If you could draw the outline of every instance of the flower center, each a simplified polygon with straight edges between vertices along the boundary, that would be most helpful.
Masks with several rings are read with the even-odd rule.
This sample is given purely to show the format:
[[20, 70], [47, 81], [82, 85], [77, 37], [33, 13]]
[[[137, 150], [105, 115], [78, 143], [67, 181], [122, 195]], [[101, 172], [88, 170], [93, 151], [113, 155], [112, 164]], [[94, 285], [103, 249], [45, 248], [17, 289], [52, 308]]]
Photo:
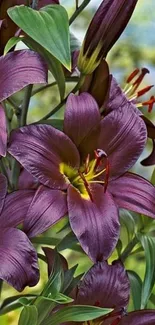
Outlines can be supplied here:
[[[139, 69], [135, 69], [129, 76], [126, 81], [126, 83], [125, 87], [123, 91], [130, 101], [137, 100], [137, 98], [141, 97], [142, 96], [146, 93], [149, 92], [153, 85], [150, 85], [143, 88], [139, 90], [138, 89], [142, 82], [145, 76], [145, 75], [149, 73], [149, 70], [145, 68], [142, 68], [141, 71]], [[141, 102], [137, 102], [136, 105], [139, 108], [143, 106], [148, 106], [148, 112], [151, 112], [153, 108], [153, 106], [155, 102], [155, 97], [153, 96], [151, 96], [149, 100]]]
[[109, 173], [109, 164], [108, 159], [106, 154], [103, 150], [99, 149], [98, 149], [94, 151], [94, 159], [90, 160], [90, 156], [89, 153], [84, 163], [79, 169], [74, 168], [64, 163], [60, 163], [60, 172], [65, 176], [67, 183], [70, 183], [80, 192], [81, 196], [85, 199], [91, 199], [93, 202], [93, 199], [91, 191], [91, 184], [97, 183], [98, 184], [104, 185], [104, 190], [106, 191], [108, 183]]

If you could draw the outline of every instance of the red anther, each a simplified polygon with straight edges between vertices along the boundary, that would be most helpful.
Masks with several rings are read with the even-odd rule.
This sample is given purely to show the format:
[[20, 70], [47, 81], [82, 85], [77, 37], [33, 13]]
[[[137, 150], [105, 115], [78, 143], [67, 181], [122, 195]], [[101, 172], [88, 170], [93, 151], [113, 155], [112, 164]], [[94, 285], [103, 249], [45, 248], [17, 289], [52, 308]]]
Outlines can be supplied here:
[[110, 171], [110, 167], [108, 157], [106, 160], [106, 170], [105, 181], [104, 188], [104, 192], [106, 192], [108, 185]]
[[153, 95], [152, 97], [151, 95], [150, 100], [147, 101], [142, 103], [143, 106], [148, 106], [148, 112], [150, 113], [152, 111], [154, 103], [155, 103], [155, 98]]
[[134, 87], [135, 85], [134, 90], [133, 92], [135, 92], [135, 91], [139, 86], [147, 73], [149, 73], [149, 70], [147, 68], [143, 68], [142, 67], [141, 72], [139, 76], [135, 81], [133, 84]]
[[84, 183], [84, 185], [89, 196], [92, 202], [93, 202], [93, 198], [89, 187], [89, 184], [82, 173], [83, 172], [78, 171], [79, 175], [83, 181]]
[[134, 77], [141, 71], [137, 68], [128, 76], [130, 77], [128, 77], [126, 82], [129, 83], [134, 79]]
[[149, 91], [150, 91], [150, 89], [155, 85], [151, 85], [149, 86], [148, 86], [142, 89], [137, 92], [137, 97], [139, 97], [143, 95]]

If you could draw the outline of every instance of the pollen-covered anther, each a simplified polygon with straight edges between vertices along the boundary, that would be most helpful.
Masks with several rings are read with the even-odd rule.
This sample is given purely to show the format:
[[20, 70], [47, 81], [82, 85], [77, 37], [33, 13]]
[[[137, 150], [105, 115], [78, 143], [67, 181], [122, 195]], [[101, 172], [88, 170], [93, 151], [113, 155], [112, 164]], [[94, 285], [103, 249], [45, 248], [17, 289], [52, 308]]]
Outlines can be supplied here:
[[[126, 85], [124, 89], [124, 92], [127, 96], [129, 93], [129, 99], [132, 100], [144, 94], [152, 88], [152, 85], [147, 87], [143, 89], [138, 92], [136, 92], [136, 91], [142, 82], [145, 76], [145, 75], [149, 73], [149, 70], [146, 68], [142, 68], [141, 71], [137, 68], [130, 74], [126, 81]], [[139, 75], [138, 76], [135, 81], [133, 81], [137, 75]]]

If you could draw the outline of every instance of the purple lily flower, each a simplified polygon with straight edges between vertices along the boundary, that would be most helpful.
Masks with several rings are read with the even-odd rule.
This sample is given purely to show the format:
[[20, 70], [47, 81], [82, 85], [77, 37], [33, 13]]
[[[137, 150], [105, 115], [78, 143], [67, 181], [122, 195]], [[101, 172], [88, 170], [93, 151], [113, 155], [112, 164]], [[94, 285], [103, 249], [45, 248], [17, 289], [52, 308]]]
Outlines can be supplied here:
[[[125, 91], [124, 93], [113, 76], [111, 74], [110, 79], [110, 84], [109, 88], [108, 93], [104, 102], [105, 111], [102, 113], [107, 114], [112, 111], [119, 108], [119, 107], [124, 105], [128, 105], [130, 109], [132, 109], [138, 113], [139, 115], [144, 121], [147, 128], [147, 130], [148, 138], [152, 139], [153, 146], [151, 154], [140, 163], [145, 166], [155, 165], [155, 126], [149, 119], [145, 117], [137, 107], [136, 105], [135, 99], [128, 99], [128, 98]], [[132, 96], [135, 98], [140, 96], [152, 87], [153, 86], [147, 86], [147, 87], [139, 91], [134, 90], [136, 91], [135, 92]], [[144, 103], [138, 103], [138, 108], [140, 104], [142, 107], [145, 103], [148, 105], [148, 101]], [[145, 74], [142, 70], [142, 74], [140, 75], [141, 79]], [[135, 85], [133, 85], [133, 89]]]
[[78, 63], [78, 67], [80, 71], [84, 74], [89, 74], [93, 72], [99, 64], [103, 58], [105, 58], [107, 54], [112, 47], [118, 39], [122, 33], [131, 17], [136, 5], [138, 0], [132, 0], [128, 1], [124, 0], [103, 0], [100, 5], [91, 22], [88, 29], [80, 52]]
[[85, 252], [95, 261], [109, 256], [115, 247], [119, 236], [119, 227], [118, 208], [123, 207], [155, 218], [155, 206], [154, 201], [155, 189], [152, 184], [137, 175], [127, 172], [134, 164], [143, 150], [146, 140], [146, 128], [143, 121], [134, 110], [129, 109], [128, 105], [113, 111], [101, 120], [98, 105], [90, 94], [84, 93], [79, 96], [71, 94], [68, 98], [66, 106], [64, 122], [64, 133], [48, 125], [32, 125], [21, 128], [12, 132], [8, 152], [19, 161], [23, 167], [41, 183], [28, 210], [24, 224], [26, 233], [31, 237], [44, 231], [68, 213], [71, 227]]
[[0, 156], [4, 156], [6, 155], [7, 139], [7, 134], [6, 119], [4, 110], [1, 104], [0, 106]]
[[18, 229], [16, 229], [16, 226], [23, 222], [23, 215], [25, 215], [28, 208], [34, 195], [34, 190], [23, 190], [11, 193], [12, 194], [7, 195], [7, 184], [5, 176], [0, 173], [0, 278], [7, 282], [17, 290], [22, 291], [26, 285], [32, 286], [36, 285], [39, 279], [39, 271], [37, 261], [37, 254], [34, 248], [25, 233]]
[[84, 277], [76, 291], [75, 304], [94, 305], [106, 308], [115, 308], [110, 314], [93, 321], [94, 325], [99, 323], [105, 325], [155, 325], [155, 310], [140, 310], [132, 312], [127, 313], [126, 310], [129, 300], [130, 286], [127, 274], [123, 266], [119, 261], [115, 261], [112, 265], [108, 265], [106, 262], [99, 262], [92, 267], [87, 273]]

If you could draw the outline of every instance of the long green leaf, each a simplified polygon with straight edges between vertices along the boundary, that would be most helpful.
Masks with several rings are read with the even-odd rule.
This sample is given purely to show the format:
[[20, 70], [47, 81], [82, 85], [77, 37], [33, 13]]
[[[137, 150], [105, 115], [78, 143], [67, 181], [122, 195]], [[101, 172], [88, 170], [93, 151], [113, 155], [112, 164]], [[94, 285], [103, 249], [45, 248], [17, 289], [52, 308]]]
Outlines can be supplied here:
[[142, 281], [141, 279], [136, 272], [129, 270], [127, 272], [129, 277], [131, 289], [133, 302], [134, 308], [135, 310], [139, 310], [141, 305], [141, 301], [142, 285]]
[[25, 306], [22, 311], [19, 319], [18, 325], [37, 325], [38, 318], [38, 314], [37, 309], [35, 306]]
[[34, 40], [44, 48], [63, 64], [67, 69], [71, 70], [71, 64], [69, 28], [68, 16], [65, 8], [59, 5], [50, 5], [43, 8], [39, 11], [34, 10], [29, 7], [25, 6], [16, 6], [8, 9], [8, 14], [11, 19], [30, 37]]
[[53, 314], [52, 316], [48, 317], [48, 319], [44, 321], [44, 325], [57, 325], [62, 323], [71, 321], [80, 322], [92, 320], [105, 315], [111, 312], [112, 310], [113, 309], [94, 307], [95, 306], [77, 305], [75, 306], [71, 306], [65, 307], [54, 313]]
[[155, 281], [155, 239], [152, 237], [145, 235], [139, 234], [138, 237], [141, 243], [145, 253], [146, 264], [145, 275], [143, 284], [142, 288], [142, 292], [141, 307], [142, 309], [146, 307], [148, 301], [152, 291]]

